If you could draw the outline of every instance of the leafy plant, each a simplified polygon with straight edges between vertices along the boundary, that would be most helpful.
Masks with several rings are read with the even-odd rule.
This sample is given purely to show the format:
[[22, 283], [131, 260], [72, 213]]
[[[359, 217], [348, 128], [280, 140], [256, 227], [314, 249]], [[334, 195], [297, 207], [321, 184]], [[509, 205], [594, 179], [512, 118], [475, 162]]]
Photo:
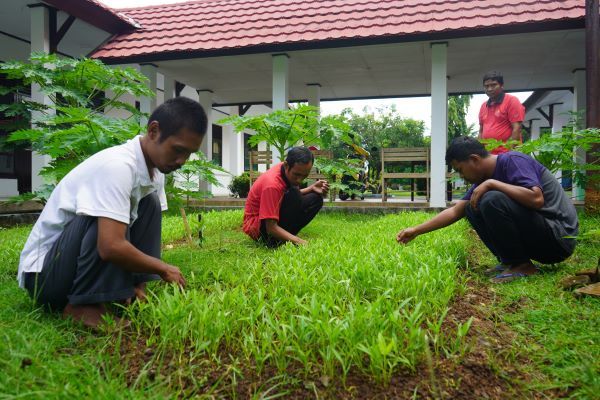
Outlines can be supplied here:
[[[51, 187], [59, 182], [70, 170], [91, 155], [103, 149], [122, 143], [143, 131], [139, 123], [141, 113], [133, 106], [122, 101], [121, 97], [127, 94], [135, 97], [155, 95], [145, 85], [146, 78], [132, 68], [112, 68], [104, 65], [99, 61], [86, 58], [81, 59], [61, 58], [55, 55], [35, 53], [30, 56], [30, 62], [10, 61], [0, 63], [0, 73], [13, 82], [19, 82], [8, 87], [0, 87], [0, 94], [21, 93], [32, 84], [38, 85], [40, 91], [51, 99], [51, 104], [44, 104], [19, 96], [19, 101], [13, 104], [0, 105], [0, 111], [8, 117], [20, 118], [27, 121], [31, 118], [32, 127], [19, 129], [10, 134], [8, 142], [16, 146], [27, 147], [40, 154], [50, 156], [53, 160], [39, 173]], [[130, 118], [114, 118], [104, 114], [113, 110], [124, 110], [130, 114]], [[46, 198], [48, 191], [35, 193], [40, 200]]]
[[358, 195], [362, 194], [360, 192], [351, 188], [349, 184], [342, 183], [342, 178], [344, 175], [355, 176], [363, 171], [362, 165], [362, 161], [358, 159], [330, 159], [322, 157], [315, 157], [315, 167], [323, 174], [327, 176], [330, 192], [330, 201], [334, 200], [336, 191], [344, 191], [345, 193]]
[[228, 187], [233, 197], [245, 198], [248, 194], [250, 189], [250, 178], [248, 172], [241, 173], [241, 175], [234, 177]]
[[255, 146], [264, 141], [275, 148], [279, 154], [280, 159], [284, 158], [287, 150], [297, 145], [302, 144], [307, 146], [314, 145], [329, 148], [334, 138], [340, 138], [351, 143], [349, 126], [338, 116], [319, 117], [319, 113], [316, 107], [305, 105], [299, 105], [286, 110], [279, 110], [266, 114], [251, 116], [231, 116], [216, 122], [221, 125], [233, 125], [236, 132], [240, 133], [250, 129], [256, 133], [249, 138], [249, 146]]
[[189, 208], [190, 204], [190, 200], [206, 198], [213, 195], [209, 192], [199, 190], [200, 181], [204, 181], [216, 186], [222, 186], [214, 174], [215, 171], [229, 173], [221, 167], [208, 160], [203, 153], [197, 152], [193, 157], [184, 164], [181, 168], [166, 176], [165, 190], [170, 207], [184, 207]]
[[[585, 187], [590, 175], [587, 171], [591, 171], [592, 181], [598, 181], [598, 177], [600, 169], [600, 164], [598, 164], [598, 158], [593, 162], [588, 163], [577, 161], [575, 157], [575, 152], [578, 147], [587, 152], [591, 151], [594, 144], [598, 143], [600, 135], [600, 129], [593, 128], [577, 130], [573, 129], [572, 125], [568, 125], [560, 132], [552, 134], [543, 135], [539, 138], [520, 144], [515, 141], [509, 141], [505, 143], [497, 140], [490, 139], [482, 140], [487, 150], [492, 150], [501, 146], [514, 147], [514, 150], [522, 152], [531, 156], [547, 168], [553, 173], [560, 171], [572, 173], [574, 182], [581, 187]], [[600, 153], [596, 153], [597, 157]]]

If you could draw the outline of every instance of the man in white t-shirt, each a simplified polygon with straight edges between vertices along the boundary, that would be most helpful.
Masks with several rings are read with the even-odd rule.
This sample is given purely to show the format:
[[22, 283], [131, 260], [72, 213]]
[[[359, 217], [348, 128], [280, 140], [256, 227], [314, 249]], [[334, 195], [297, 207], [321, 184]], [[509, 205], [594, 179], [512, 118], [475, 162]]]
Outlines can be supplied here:
[[143, 297], [145, 282], [158, 279], [184, 286], [186, 281], [179, 269], [160, 260], [161, 228], [161, 212], [167, 208], [164, 187], [164, 175], [181, 167], [192, 153], [197, 152], [207, 128], [206, 114], [198, 102], [180, 96], [162, 104], [150, 116], [146, 135], [133, 138], [126, 143], [100, 151], [83, 162], [66, 175], [55, 188], [30, 234], [21, 254], [18, 273], [18, 281], [38, 303], [54, 310], [63, 310], [63, 316], [72, 318], [94, 329], [102, 322], [102, 315], [107, 312], [104, 304]]

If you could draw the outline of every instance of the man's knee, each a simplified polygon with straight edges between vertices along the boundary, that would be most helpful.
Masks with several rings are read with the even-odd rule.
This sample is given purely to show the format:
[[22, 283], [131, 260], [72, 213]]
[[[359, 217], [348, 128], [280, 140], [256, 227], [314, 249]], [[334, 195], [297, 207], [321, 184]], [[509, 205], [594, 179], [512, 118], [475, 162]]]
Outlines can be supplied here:
[[323, 207], [324, 201], [322, 195], [321, 195], [317, 193], [311, 193], [313, 192], [306, 194], [303, 203], [305, 204], [305, 208], [308, 209], [314, 209], [319, 210]]
[[485, 213], [491, 210], [495, 210], [503, 208], [506, 206], [508, 201], [512, 201], [507, 195], [499, 191], [492, 190], [483, 194], [479, 202], [478, 207], [481, 213]]

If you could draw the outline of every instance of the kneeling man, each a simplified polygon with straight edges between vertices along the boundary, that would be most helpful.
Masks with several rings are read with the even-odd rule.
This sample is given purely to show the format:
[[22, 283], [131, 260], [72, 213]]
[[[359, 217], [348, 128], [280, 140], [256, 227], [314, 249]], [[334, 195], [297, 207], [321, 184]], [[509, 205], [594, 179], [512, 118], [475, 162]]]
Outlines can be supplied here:
[[184, 286], [185, 280], [179, 269], [160, 260], [161, 240], [161, 211], [167, 209], [164, 188], [164, 175], [181, 167], [192, 153], [197, 152], [207, 128], [206, 114], [198, 102], [179, 96], [162, 104], [150, 116], [146, 135], [136, 137], [123, 144], [106, 149], [91, 156], [66, 175], [55, 188], [30, 234], [21, 255], [18, 273], [18, 281], [38, 303], [54, 310], [63, 310], [63, 315], [82, 322], [87, 326], [95, 328], [102, 322], [102, 315], [106, 313], [105, 303], [126, 301], [134, 296], [144, 298], [144, 282], [159, 279]]
[[288, 153], [285, 161], [274, 166], [256, 180], [252, 186], [248, 195], [245, 207], [243, 229], [252, 239], [257, 240], [261, 239], [271, 248], [282, 244], [287, 241], [300, 245], [306, 244], [306, 241], [296, 236], [317, 214], [323, 205], [323, 198], [328, 192], [328, 181], [320, 180], [301, 190], [299, 186], [309, 174], [313, 165], [314, 157], [311, 151], [305, 147], [294, 147]]
[[448, 226], [466, 216], [484, 243], [501, 263], [491, 270], [497, 273], [493, 281], [499, 283], [530, 275], [538, 272], [531, 260], [546, 264], [561, 262], [573, 253], [576, 243], [574, 238], [578, 233], [578, 219], [574, 205], [550, 171], [529, 156], [518, 152], [509, 152], [491, 156], [480, 142], [471, 137], [458, 137], [452, 141], [446, 153], [446, 162], [466, 180], [474, 184], [459, 202], [423, 224], [400, 231], [397, 236], [397, 242], [407, 243], [419, 235]]

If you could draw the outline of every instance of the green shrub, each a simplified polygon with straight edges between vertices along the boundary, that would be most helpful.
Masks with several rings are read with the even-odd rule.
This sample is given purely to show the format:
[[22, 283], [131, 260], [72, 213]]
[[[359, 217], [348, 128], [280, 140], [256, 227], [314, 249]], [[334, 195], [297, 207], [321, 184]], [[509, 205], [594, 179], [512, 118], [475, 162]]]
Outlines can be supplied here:
[[228, 187], [233, 197], [245, 198], [248, 194], [250, 189], [250, 178], [248, 172], [241, 173], [241, 175], [234, 177]]

